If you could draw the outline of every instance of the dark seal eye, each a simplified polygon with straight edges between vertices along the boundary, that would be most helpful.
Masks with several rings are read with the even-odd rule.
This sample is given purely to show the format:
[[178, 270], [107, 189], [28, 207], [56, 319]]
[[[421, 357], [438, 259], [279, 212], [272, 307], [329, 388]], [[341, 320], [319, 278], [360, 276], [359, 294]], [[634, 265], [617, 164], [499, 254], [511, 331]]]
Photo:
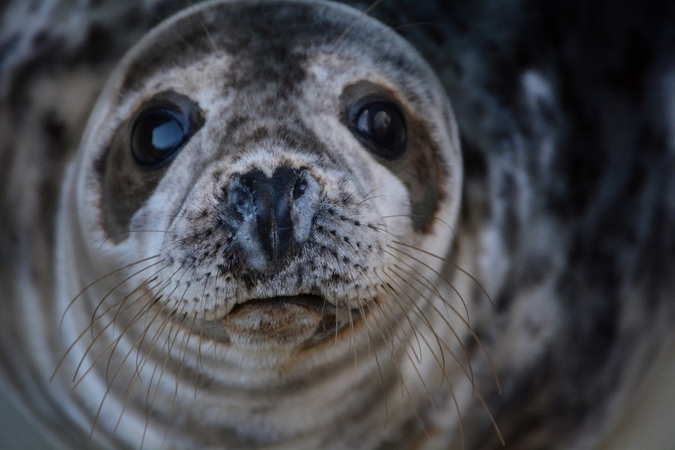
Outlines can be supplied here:
[[367, 103], [356, 108], [351, 116], [351, 124], [352, 130], [359, 139], [375, 153], [383, 158], [393, 160], [403, 155], [407, 145], [407, 131], [406, 124], [403, 114], [396, 105], [388, 101], [376, 100]]
[[138, 164], [150, 168], [156, 168], [169, 161], [182, 147], [186, 143], [190, 136], [188, 121], [184, 114], [162, 107], [152, 107], [142, 112], [136, 119], [133, 125], [131, 135], [131, 147], [133, 156]]

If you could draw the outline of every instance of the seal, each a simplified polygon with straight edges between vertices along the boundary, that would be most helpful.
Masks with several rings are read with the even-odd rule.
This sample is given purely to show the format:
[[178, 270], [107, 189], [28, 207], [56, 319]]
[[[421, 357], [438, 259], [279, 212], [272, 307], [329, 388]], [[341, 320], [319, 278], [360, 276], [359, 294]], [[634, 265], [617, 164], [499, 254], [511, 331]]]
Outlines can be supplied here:
[[51, 351], [52, 383], [74, 394], [61, 406], [70, 418], [89, 418], [78, 426], [97, 443], [155, 448], [165, 443], [182, 448], [264, 446], [307, 447], [357, 445], [371, 448], [385, 441], [405, 440], [404, 425], [432, 400], [428, 384], [449, 386], [445, 372], [452, 363], [465, 372], [466, 359], [445, 360], [445, 353], [462, 354], [461, 339], [455, 330], [468, 324], [458, 297], [427, 279], [442, 269], [443, 261], [434, 257], [449, 248], [461, 198], [462, 165], [456, 126], [445, 92], [429, 66], [407, 42], [377, 22], [341, 5], [295, 1], [238, 2], [219, 1], [186, 9], [145, 36], [122, 61], [109, 80], [93, 110], [76, 155], [66, 174], [56, 223], [55, 288], [61, 351]]
[[[480, 23], [482, 7], [472, 17], [461, 7], [410, 12], [405, 4], [373, 8], [374, 19], [345, 4], [299, 0], [216, 0], [183, 9], [136, 41], [105, 46], [103, 26], [82, 27], [81, 42], [98, 42], [99, 47], [78, 47], [78, 37], [51, 38], [39, 30], [29, 39], [0, 39], [0, 53], [51, 42], [30, 64], [13, 55], [3, 60], [17, 71], [3, 77], [0, 117], [18, 131], [0, 135], [1, 239], [0, 283], [8, 288], [0, 322], [0, 361], [5, 382], [61, 444], [74, 448], [483, 448], [588, 448], [602, 443], [621, 420], [643, 375], [633, 368], [650, 366], [672, 322], [667, 273], [672, 267], [673, 182], [667, 180], [673, 157], [655, 143], [652, 162], [638, 146], [604, 154], [602, 182], [573, 183], [579, 167], [595, 167], [596, 160], [575, 146], [588, 131], [567, 114], [568, 75], [550, 76], [542, 69], [550, 54], [516, 75], [492, 57], [506, 50], [480, 42], [463, 54], [462, 23]], [[131, 25], [181, 9], [160, 1], [152, 12], [118, 12], [112, 23]], [[395, 33], [392, 15], [409, 21], [436, 12], [439, 29]], [[61, 72], [45, 62], [55, 42], [69, 49]], [[645, 221], [611, 219], [631, 216], [629, 206], [636, 205]], [[659, 271], [641, 272], [653, 259], [658, 260]], [[629, 192], [634, 204], [607, 193]], [[503, 47], [517, 48], [518, 39], [504, 38]], [[607, 105], [589, 95], [589, 105]], [[597, 142], [616, 142], [598, 134]]]

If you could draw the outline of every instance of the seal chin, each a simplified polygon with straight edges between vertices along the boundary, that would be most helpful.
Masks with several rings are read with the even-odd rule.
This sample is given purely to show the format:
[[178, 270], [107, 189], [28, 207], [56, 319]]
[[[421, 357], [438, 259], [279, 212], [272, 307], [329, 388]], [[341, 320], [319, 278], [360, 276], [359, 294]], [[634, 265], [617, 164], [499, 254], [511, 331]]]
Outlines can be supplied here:
[[234, 307], [221, 321], [232, 343], [238, 347], [253, 347], [260, 349], [298, 348], [311, 346], [337, 335], [346, 328], [351, 326], [362, 317], [360, 311], [336, 307], [320, 296], [306, 294], [288, 297], [275, 297], [263, 299], [253, 299]]

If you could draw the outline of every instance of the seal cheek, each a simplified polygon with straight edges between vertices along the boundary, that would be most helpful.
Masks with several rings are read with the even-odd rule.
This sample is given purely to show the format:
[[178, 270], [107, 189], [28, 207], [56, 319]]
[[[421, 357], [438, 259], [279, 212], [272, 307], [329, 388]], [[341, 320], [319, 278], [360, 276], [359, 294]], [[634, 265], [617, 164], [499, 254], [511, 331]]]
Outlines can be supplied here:
[[288, 347], [295, 347], [310, 340], [320, 326], [322, 319], [321, 312], [314, 307], [297, 302], [274, 298], [276, 299], [253, 300], [237, 306], [222, 320], [235, 345], [243, 347], [255, 347], [256, 349]]
[[184, 95], [171, 91], [163, 91], [139, 107], [135, 118], [131, 118], [120, 124], [108, 148], [94, 166], [102, 179], [103, 226], [115, 244], [124, 241], [132, 230], [132, 218], [153, 194], [166, 173], [170, 162], [189, 140], [203, 125], [205, 121], [201, 111], [197, 104]]

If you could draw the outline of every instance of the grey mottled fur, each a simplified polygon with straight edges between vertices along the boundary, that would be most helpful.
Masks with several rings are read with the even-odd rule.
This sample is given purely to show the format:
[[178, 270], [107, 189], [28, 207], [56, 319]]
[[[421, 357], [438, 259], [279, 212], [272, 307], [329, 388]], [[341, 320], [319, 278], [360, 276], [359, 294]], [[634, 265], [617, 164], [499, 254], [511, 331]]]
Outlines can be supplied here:
[[[673, 35], [669, 27], [675, 17], [670, 6], [621, 7], [611, 2], [501, 2], [385, 0], [369, 12], [408, 39], [434, 67], [452, 101], [461, 134], [465, 176], [462, 213], [455, 251], [481, 251], [475, 266], [465, 268], [477, 278], [495, 301], [496, 317], [476, 319], [474, 326], [498, 366], [502, 393], [489, 383], [480, 387], [509, 448], [583, 448], [597, 444], [595, 430], [604, 430], [639, 385], [646, 367], [672, 330], [675, 256], [675, 188]], [[16, 2], [0, 5], [0, 279], [2, 310], [0, 317], [0, 366], [9, 390], [39, 389], [20, 349], [25, 330], [15, 330], [9, 299], [20, 296], [12, 281], [26, 272], [38, 288], [53, 285], [49, 259], [41, 256], [52, 247], [51, 225], [64, 164], [76, 147], [90, 105], [108, 73], [127, 48], [151, 26], [183, 6], [183, 1], [129, 2], [63, 2], [52, 10], [45, 2]], [[500, 448], [499, 440], [479, 402], [463, 415], [467, 449]], [[43, 426], [60, 427], [58, 419], [41, 418]], [[542, 286], [556, 294], [545, 298], [536, 296]], [[468, 298], [481, 297], [476, 286]], [[363, 10], [369, 3], [355, 2]], [[32, 153], [17, 154], [19, 147]]]

